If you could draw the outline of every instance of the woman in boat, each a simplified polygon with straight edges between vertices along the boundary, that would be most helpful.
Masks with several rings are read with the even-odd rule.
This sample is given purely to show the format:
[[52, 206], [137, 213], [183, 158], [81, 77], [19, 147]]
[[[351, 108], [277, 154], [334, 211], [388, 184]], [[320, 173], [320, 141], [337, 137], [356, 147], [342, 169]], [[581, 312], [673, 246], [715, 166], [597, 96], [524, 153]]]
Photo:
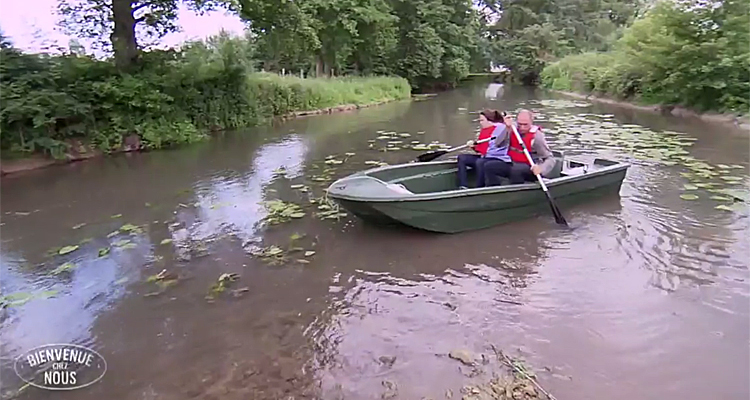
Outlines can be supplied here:
[[500, 177], [508, 177], [511, 184], [519, 184], [528, 181], [537, 181], [536, 175], [546, 176], [551, 172], [555, 164], [555, 159], [547, 143], [541, 128], [533, 124], [533, 114], [528, 110], [522, 109], [518, 114], [515, 126], [534, 162], [534, 167], [531, 166], [524, 152], [523, 147], [512, 130], [513, 122], [511, 116], [506, 116], [501, 130], [504, 137], [507, 137], [507, 146], [504, 150], [506, 156], [503, 163], [495, 162], [485, 162], [483, 166], [487, 186], [501, 185]]
[[484, 179], [483, 186], [491, 186], [500, 185], [500, 177], [509, 177], [511, 173], [512, 161], [508, 152], [510, 144], [511, 132], [508, 124], [513, 121], [504, 113], [497, 113], [500, 118], [499, 123], [495, 125], [492, 135], [494, 138], [490, 143], [486, 152], [482, 160], [478, 163], [482, 172]]
[[[473, 140], [466, 142], [475, 152], [475, 154], [461, 154], [457, 156], [458, 171], [459, 189], [468, 189], [467, 179], [467, 171], [469, 167], [475, 169], [476, 173], [476, 187], [480, 187], [484, 186], [485, 182], [482, 166], [483, 160], [489, 146], [489, 142], [477, 143]], [[492, 137], [493, 132], [497, 130], [497, 123], [503, 122], [503, 114], [496, 110], [488, 109], [481, 112], [479, 116], [480, 131], [477, 140], [478, 141]]]

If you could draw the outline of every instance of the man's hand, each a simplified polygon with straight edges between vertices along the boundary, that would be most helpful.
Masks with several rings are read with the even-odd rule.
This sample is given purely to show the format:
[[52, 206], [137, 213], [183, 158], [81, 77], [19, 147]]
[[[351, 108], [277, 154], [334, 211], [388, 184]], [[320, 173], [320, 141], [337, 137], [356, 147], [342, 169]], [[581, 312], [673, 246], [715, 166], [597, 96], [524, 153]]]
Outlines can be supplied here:
[[513, 123], [513, 120], [511, 116], [510, 115], [506, 115], [504, 118], [504, 124], [510, 128]]
[[540, 166], [535, 164], [531, 168], [532, 173], [533, 173], [536, 175], [540, 175], [541, 173], [541, 168]]
[[466, 143], [467, 146], [470, 147], [474, 147], [475, 145], [475, 141], [473, 140], [468, 140]]

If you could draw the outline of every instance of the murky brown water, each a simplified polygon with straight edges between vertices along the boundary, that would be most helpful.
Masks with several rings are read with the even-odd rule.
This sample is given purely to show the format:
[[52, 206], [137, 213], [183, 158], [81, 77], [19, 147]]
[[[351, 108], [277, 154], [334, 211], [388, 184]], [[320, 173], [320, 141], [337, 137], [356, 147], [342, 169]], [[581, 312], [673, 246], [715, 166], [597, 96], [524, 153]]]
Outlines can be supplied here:
[[[108, 360], [108, 371], [102, 380], [87, 388], [65, 393], [26, 388], [17, 398], [136, 399], [380, 399], [390, 381], [396, 399], [444, 398], [449, 388], [458, 399], [461, 386], [488, 379], [494, 365], [478, 362], [480, 375], [445, 355], [453, 349], [466, 349], [478, 359], [492, 354], [491, 345], [511, 355], [523, 357], [536, 371], [541, 384], [559, 399], [747, 399], [750, 394], [750, 334], [748, 209], [719, 210], [703, 191], [695, 202], [682, 199], [685, 167], [635, 158], [598, 136], [596, 130], [550, 134], [553, 143], [569, 155], [618, 157], [633, 162], [619, 196], [563, 210], [575, 230], [559, 230], [550, 215], [482, 231], [451, 236], [372, 227], [346, 216], [339, 221], [314, 219], [307, 195], [289, 187], [323, 171], [329, 154], [357, 153], [335, 169], [334, 178], [365, 167], [364, 161], [409, 162], [418, 152], [411, 150], [380, 152], [367, 146], [380, 130], [411, 133], [410, 140], [462, 144], [476, 125], [464, 109], [534, 107], [548, 121], [586, 112], [585, 120], [600, 125], [603, 114], [612, 114], [611, 123], [682, 132], [695, 139], [688, 155], [711, 164], [741, 165], [733, 173], [745, 180], [723, 182], [740, 188], [747, 185], [750, 136], [693, 121], [678, 120], [605, 106], [562, 108], [554, 104], [526, 103], [544, 95], [509, 86], [495, 103], [484, 99], [485, 86], [474, 85], [421, 102], [392, 104], [348, 114], [313, 117], [224, 137], [180, 150], [123, 156], [27, 173], [2, 180], [2, 293], [58, 291], [52, 298], [36, 298], [3, 311], [0, 338], [3, 394], [10, 397], [22, 384], [12, 371], [12, 360], [22, 352], [46, 343], [75, 343], [94, 348]], [[249, 253], [253, 244], [286, 246], [292, 233], [306, 234], [297, 245], [316, 252], [307, 264], [268, 265]], [[263, 228], [264, 202], [276, 197], [304, 205], [306, 217]], [[240, 274], [229, 289], [248, 288], [242, 293], [225, 292], [211, 303], [204, 298], [222, 273]], [[160, 289], [146, 279], [165, 269], [181, 278], [159, 295], [144, 296]], [[63, 256], [45, 256], [48, 249], [82, 242], [79, 249]], [[106, 237], [125, 224], [143, 227], [138, 231]], [[71, 260], [76, 268], [55, 275], [49, 272]], [[329, 183], [306, 180], [317, 196]], [[98, 249], [110, 246], [112, 252], [99, 258]], [[273, 172], [283, 165], [286, 176]]]

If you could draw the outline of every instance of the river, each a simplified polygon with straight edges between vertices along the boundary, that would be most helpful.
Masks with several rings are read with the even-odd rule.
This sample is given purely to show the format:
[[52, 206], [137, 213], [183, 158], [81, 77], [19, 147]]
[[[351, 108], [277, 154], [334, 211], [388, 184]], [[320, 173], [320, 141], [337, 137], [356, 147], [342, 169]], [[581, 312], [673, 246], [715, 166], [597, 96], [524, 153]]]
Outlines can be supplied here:
[[[488, 100], [486, 84], [474, 83], [423, 101], [393, 103], [354, 112], [301, 118], [273, 126], [226, 134], [201, 144], [175, 150], [115, 156], [8, 176], [2, 179], [1, 265], [3, 295], [13, 294], [13, 304], [1, 312], [0, 343], [4, 398], [36, 399], [381, 399], [461, 398], [460, 388], [488, 378], [493, 362], [485, 363], [495, 348], [522, 360], [536, 372], [539, 383], [559, 400], [610, 399], [747, 399], [750, 395], [750, 331], [748, 213], [742, 203], [713, 199], [705, 186], [691, 187], [690, 175], [712, 169], [715, 187], [747, 188], [750, 140], [747, 133], [694, 121], [568, 99], [512, 85]], [[371, 226], [347, 215], [332, 220], [315, 216], [323, 190], [334, 179], [378, 161], [392, 164], [412, 160], [420, 151], [402, 149], [382, 152], [381, 132], [408, 133], [396, 147], [415, 141], [463, 144], [477, 128], [475, 109], [534, 109], [553, 147], [573, 157], [609, 157], [632, 162], [620, 194], [562, 210], [574, 230], [561, 230], [549, 215], [481, 231], [446, 235]], [[63, 393], [28, 387], [12, 372], [13, 359], [30, 348], [49, 343], [73, 343], [96, 349], [108, 362], [105, 377], [89, 387]], [[634, 135], [657, 143], [678, 138], [684, 163], [649, 157], [649, 146], [636, 144], [637, 153], [624, 148]], [[265, 202], [278, 198], [301, 205], [305, 216], [273, 225], [261, 224], [268, 213]], [[253, 255], [253, 248], [278, 245], [289, 262], [273, 264]], [[472, 356], [480, 367], [472, 371], [446, 354], [459, 348]], [[212, 285], [224, 274], [237, 274], [224, 291], [209, 297]], [[292, 246], [314, 253], [285, 253]], [[342, 164], [324, 163], [333, 154]]]

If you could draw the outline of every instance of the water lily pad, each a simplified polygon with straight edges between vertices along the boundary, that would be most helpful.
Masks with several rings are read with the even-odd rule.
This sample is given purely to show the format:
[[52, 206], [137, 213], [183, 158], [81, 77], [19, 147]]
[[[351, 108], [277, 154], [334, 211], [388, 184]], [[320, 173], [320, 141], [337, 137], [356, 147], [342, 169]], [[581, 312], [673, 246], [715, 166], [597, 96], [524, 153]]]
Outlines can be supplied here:
[[712, 196], [709, 198], [713, 200], [724, 201], [733, 201], [733, 198], [725, 196], [721, 196], [715, 195], [716, 196]]
[[344, 154], [346, 155], [344, 156], [350, 157], [355, 155], [357, 154], [352, 152], [348, 152]]
[[72, 227], [72, 229], [76, 230], [81, 228], [82, 227], [86, 225], [86, 223], [81, 223], [79, 224], [78, 224]]
[[99, 257], [103, 257], [110, 253], [110, 248], [108, 247], [104, 247], [106, 248], [100, 248], [98, 251], [98, 255]]
[[398, 135], [401, 137], [409, 137], [412, 135], [408, 133], [402, 133]]
[[714, 208], [719, 210], [732, 211], [734, 210], [730, 207], [722, 204], [723, 205], [718, 205], [715, 207]]
[[295, 184], [290, 186], [291, 189], [299, 189], [304, 187], [304, 185], [302, 184]]
[[717, 168], [718, 167], [722, 169], [729, 169], [732, 168], [728, 165], [724, 164], [717, 164]]
[[64, 255], [72, 252], [78, 249], [79, 247], [78, 245], [75, 245], [71, 246], [66, 246], [60, 249], [58, 252], [59, 255]]
[[51, 274], [56, 275], [66, 272], [69, 272], [76, 268], [76, 266], [74, 263], [68, 262], [56, 268], [52, 271], [51, 270]]
[[696, 186], [699, 188], [709, 188], [714, 186], [715, 184], [716, 183], [709, 182], [707, 183], [695, 183], [695, 187]]
[[125, 224], [118, 229], [125, 232], [130, 232], [139, 231], [140, 229], [140, 228], [134, 225], [127, 223], [129, 224]]
[[368, 165], [375, 165], [379, 164], [379, 161], [371, 160], [365, 161], [365, 164]]
[[679, 197], [685, 200], [696, 200], [700, 197], [694, 194], [683, 194]]
[[132, 241], [125, 239], [121, 239], [123, 240], [119, 240], [113, 243], [114, 246], [119, 247], [123, 247], [133, 242], [130, 242]]
[[314, 255], [315, 254], [317, 253], [314, 251], [306, 251], [304, 254], [305, 257], [309, 257]]
[[310, 261], [308, 260], [302, 259], [298, 259], [295, 261], [301, 264], [310, 264]]
[[299, 212], [291, 214], [290, 213], [290, 217], [293, 218], [302, 218], [306, 215], [305, 214], [304, 212]]
[[684, 184], [683, 187], [686, 190], [697, 190], [698, 188], [698, 186], [690, 184]]
[[164, 245], [169, 244], [173, 242], [173, 239], [167, 238], [165, 239], [164, 239], [159, 243], [162, 245]]
[[392, 138], [389, 136], [380, 136], [375, 139], [380, 140], [387, 140]]
[[735, 176], [723, 176], [720, 178], [726, 181], [734, 182], [741, 181], [743, 178]]
[[122, 217], [122, 214], [114, 214], [116, 215], [113, 215], [110, 217], [114, 219]]

